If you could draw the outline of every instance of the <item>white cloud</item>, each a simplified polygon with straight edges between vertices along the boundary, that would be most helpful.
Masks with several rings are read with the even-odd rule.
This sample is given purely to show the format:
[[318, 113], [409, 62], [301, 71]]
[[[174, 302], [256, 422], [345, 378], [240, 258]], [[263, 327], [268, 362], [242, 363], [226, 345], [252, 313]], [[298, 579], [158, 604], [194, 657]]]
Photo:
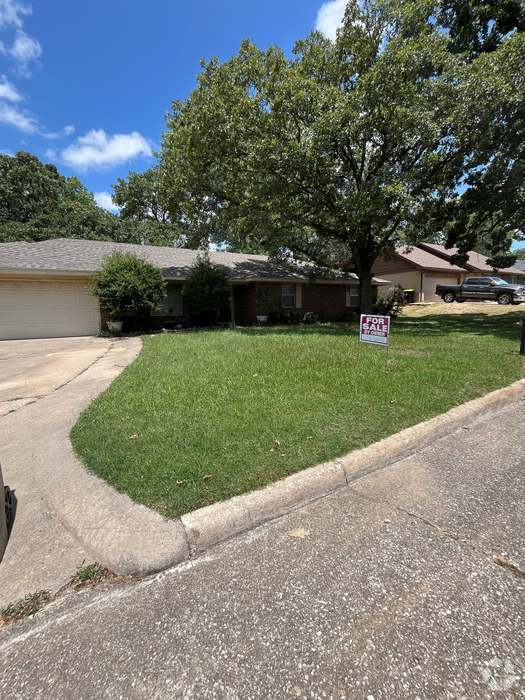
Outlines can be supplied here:
[[347, 4], [347, 0], [330, 0], [322, 5], [318, 13], [316, 23], [316, 29], [322, 33], [328, 38], [334, 41], [337, 35], [337, 30], [340, 26], [342, 22]]
[[31, 5], [26, 5], [21, 3], [16, 0], [0, 0], [0, 30], [14, 29], [15, 35], [11, 45], [7, 45], [4, 41], [0, 41], [0, 53], [13, 59], [16, 65], [18, 73], [26, 77], [30, 77], [30, 72], [29, 68], [31, 63], [39, 59], [42, 54], [42, 47], [38, 40], [28, 35], [23, 29], [23, 25], [24, 17], [32, 13], [32, 9]]
[[67, 125], [60, 131], [56, 132], [44, 131], [40, 132], [43, 137], [50, 140], [55, 140], [65, 137], [63, 136], [68, 136], [72, 135], [75, 131], [75, 127], [72, 125]]
[[19, 73], [26, 77], [30, 77], [30, 72], [29, 67], [32, 62], [38, 60], [42, 54], [42, 48], [39, 42], [22, 31], [18, 31], [15, 38], [14, 42], [10, 48], [3, 47], [3, 53], [7, 54], [15, 60], [17, 67]]
[[23, 112], [4, 102], [0, 102], [0, 123], [12, 126], [26, 133], [34, 133], [38, 131], [38, 125], [35, 119], [27, 113]]
[[0, 0], [0, 29], [7, 26], [11, 25], [18, 29], [21, 29], [23, 25], [23, 17], [31, 14], [32, 10], [31, 6], [22, 4], [16, 0]]
[[112, 167], [123, 163], [139, 156], [148, 157], [152, 156], [152, 150], [148, 141], [138, 132], [123, 134], [108, 135], [102, 128], [98, 130], [91, 130], [83, 136], [79, 137], [75, 143], [62, 150], [60, 155], [63, 162], [74, 170], [85, 171], [91, 169]]
[[109, 192], [104, 191], [100, 192], [94, 193], [94, 197], [96, 202], [98, 206], [111, 212], [112, 213], [119, 213], [119, 208], [114, 203]]
[[4, 100], [12, 102], [20, 102], [23, 98], [16, 88], [7, 80], [6, 76], [0, 76], [0, 100]]

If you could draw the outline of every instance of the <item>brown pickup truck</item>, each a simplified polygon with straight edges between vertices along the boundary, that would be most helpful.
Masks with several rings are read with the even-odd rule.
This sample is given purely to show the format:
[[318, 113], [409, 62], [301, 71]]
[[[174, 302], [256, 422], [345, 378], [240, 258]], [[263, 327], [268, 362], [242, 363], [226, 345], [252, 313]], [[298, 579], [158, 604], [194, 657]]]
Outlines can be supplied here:
[[519, 304], [525, 301], [525, 286], [511, 284], [497, 277], [485, 276], [486, 277], [467, 278], [462, 285], [438, 285], [436, 288], [436, 294], [442, 298], [446, 303], [459, 302], [478, 300], [494, 300], [503, 305], [514, 304]]

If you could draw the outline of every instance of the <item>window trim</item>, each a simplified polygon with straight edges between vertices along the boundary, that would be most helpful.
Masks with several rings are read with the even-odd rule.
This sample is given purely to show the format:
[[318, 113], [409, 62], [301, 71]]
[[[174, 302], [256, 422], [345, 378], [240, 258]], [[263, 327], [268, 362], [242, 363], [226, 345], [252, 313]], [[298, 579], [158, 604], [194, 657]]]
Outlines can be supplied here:
[[[345, 301], [346, 308], [359, 308], [359, 287], [356, 285], [351, 285], [346, 287], [346, 303]], [[352, 298], [356, 299], [356, 303], [354, 305], [352, 302]]]
[[[280, 292], [280, 301], [282, 309], [296, 309], [297, 295], [296, 285], [292, 284], [282, 284]], [[292, 299], [292, 304], [285, 304], [284, 299]], [[284, 293], [285, 289], [291, 290], [291, 293], [286, 294]]]

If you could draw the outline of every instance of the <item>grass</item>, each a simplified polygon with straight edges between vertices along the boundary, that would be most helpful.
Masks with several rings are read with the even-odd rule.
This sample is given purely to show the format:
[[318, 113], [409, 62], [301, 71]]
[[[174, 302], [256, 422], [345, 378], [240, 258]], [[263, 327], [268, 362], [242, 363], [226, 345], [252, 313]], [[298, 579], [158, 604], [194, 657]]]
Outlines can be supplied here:
[[93, 586], [105, 581], [115, 578], [115, 575], [108, 569], [95, 562], [84, 565], [77, 569], [75, 574], [70, 581], [69, 585], [76, 589], [79, 589], [86, 586]]
[[387, 355], [384, 349], [358, 344], [356, 325], [274, 328], [145, 336], [142, 354], [82, 416], [72, 432], [73, 444], [84, 463], [118, 490], [172, 518], [194, 509], [262, 486], [304, 468], [340, 456], [523, 377], [523, 362], [518, 353], [519, 311], [491, 316], [480, 313], [457, 315], [437, 314], [441, 307], [426, 307], [426, 316], [414, 315], [412, 310], [394, 324], [391, 350]]
[[52, 598], [50, 591], [42, 590], [28, 595], [5, 607], [0, 610], [0, 626], [11, 622], [15, 622], [24, 618], [29, 617], [35, 614], [45, 606]]
[[68, 583], [54, 593], [48, 590], [42, 590], [28, 595], [0, 609], [0, 626], [15, 622], [33, 616], [66, 591], [72, 589], [76, 591], [89, 587], [94, 587], [103, 583], [119, 583], [130, 581], [130, 577], [118, 576], [106, 568], [95, 562], [84, 565], [78, 568]]

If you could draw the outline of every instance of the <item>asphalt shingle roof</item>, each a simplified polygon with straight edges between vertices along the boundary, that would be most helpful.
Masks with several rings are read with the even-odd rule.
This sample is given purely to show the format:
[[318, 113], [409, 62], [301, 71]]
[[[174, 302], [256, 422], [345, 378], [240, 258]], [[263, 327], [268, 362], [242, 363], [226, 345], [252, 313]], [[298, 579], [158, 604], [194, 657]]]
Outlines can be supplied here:
[[[114, 251], [132, 252], [139, 257], [159, 267], [167, 279], [185, 279], [201, 251], [182, 248], [138, 245], [79, 239], [58, 239], [35, 242], [13, 242], [0, 244], [0, 272], [25, 271], [67, 273], [67, 272], [92, 274], [100, 268], [105, 257]], [[306, 269], [291, 269], [262, 255], [245, 254], [210, 251], [209, 255], [211, 262], [224, 268], [231, 279], [244, 281], [255, 280], [308, 280], [310, 276]], [[350, 274], [345, 277], [348, 282], [358, 282], [357, 275]], [[375, 279], [375, 283], [384, 284], [385, 280]]]
[[421, 268], [430, 270], [456, 272], [465, 272], [464, 269], [445, 260], [440, 257], [418, 247], [409, 248], [405, 247], [399, 247], [395, 249], [397, 255], [407, 261]]
[[[474, 271], [485, 272], [494, 272], [494, 268], [487, 262], [488, 258], [482, 254], [472, 251], [468, 255], [466, 266]], [[449, 258], [457, 252], [457, 248], [451, 248], [449, 249], [442, 245], [436, 244], [424, 243], [424, 248], [429, 251], [433, 251], [439, 255]], [[524, 271], [515, 266], [499, 270], [505, 273], [523, 275]]]
[[[39, 242], [20, 242], [0, 244], [0, 270], [32, 270], [93, 273], [100, 268], [105, 257], [114, 251], [130, 252], [162, 269], [164, 275], [169, 278], [185, 278], [201, 251], [171, 247], [150, 246], [78, 239], [52, 239]], [[232, 279], [242, 279], [303, 278], [300, 274], [294, 273], [283, 266], [270, 261], [266, 256], [219, 252], [209, 252], [212, 263], [222, 266]]]

